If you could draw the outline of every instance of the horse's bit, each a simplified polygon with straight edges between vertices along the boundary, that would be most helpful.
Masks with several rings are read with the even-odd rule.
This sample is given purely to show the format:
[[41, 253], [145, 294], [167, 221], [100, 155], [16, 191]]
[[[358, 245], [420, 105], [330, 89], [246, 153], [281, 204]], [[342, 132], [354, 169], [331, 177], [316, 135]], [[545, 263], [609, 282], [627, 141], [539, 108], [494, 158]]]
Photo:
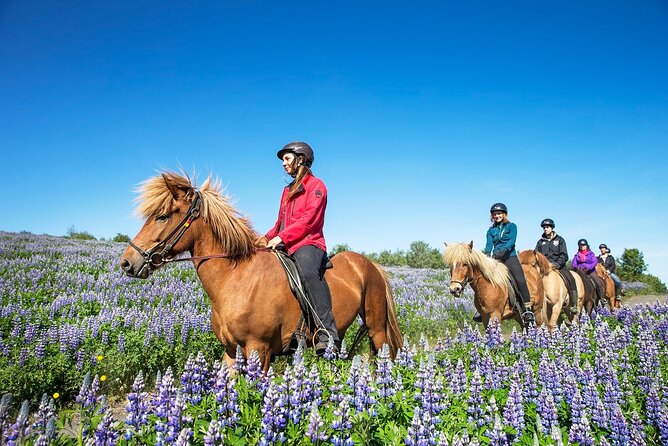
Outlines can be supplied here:
[[[173, 247], [177, 243], [194, 220], [196, 220], [200, 215], [201, 196], [199, 191], [195, 191], [195, 198], [192, 202], [184, 218], [174, 230], [149, 250], [145, 251], [130, 241], [129, 244], [143, 257], [144, 261], [138, 273], [139, 275], [146, 267], [154, 269], [172, 260], [165, 257]], [[170, 244], [167, 242], [174, 237]], [[163, 250], [159, 251], [162, 246]]]

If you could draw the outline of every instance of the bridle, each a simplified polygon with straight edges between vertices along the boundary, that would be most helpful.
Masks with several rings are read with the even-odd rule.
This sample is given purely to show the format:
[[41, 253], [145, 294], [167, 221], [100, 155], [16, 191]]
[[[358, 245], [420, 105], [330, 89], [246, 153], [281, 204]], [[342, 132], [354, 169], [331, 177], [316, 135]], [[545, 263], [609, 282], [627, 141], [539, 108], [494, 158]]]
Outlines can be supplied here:
[[174, 230], [150, 249], [146, 251], [136, 245], [131, 240], [129, 243], [143, 258], [144, 260], [137, 274], [139, 275], [145, 268], [150, 268], [155, 269], [164, 264], [174, 259], [165, 258], [173, 247], [181, 238], [194, 220], [200, 216], [201, 196], [199, 191], [195, 191], [195, 198], [190, 205], [188, 210], [182, 221], [178, 224]]
[[475, 285], [482, 276], [482, 274], [481, 274], [474, 278], [467, 278], [463, 280], [457, 280], [451, 279], [449, 284], [456, 283], [460, 284], [462, 291], [463, 291], [466, 286], [470, 284], [471, 284]]

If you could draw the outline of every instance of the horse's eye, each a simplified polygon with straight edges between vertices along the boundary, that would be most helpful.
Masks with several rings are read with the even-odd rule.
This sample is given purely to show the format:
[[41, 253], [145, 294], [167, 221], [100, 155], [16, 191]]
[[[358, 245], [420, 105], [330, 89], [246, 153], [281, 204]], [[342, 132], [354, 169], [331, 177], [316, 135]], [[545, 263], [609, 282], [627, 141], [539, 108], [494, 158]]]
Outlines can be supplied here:
[[161, 222], [165, 221], [169, 218], [168, 217], [167, 215], [159, 215], [155, 217], [155, 220]]

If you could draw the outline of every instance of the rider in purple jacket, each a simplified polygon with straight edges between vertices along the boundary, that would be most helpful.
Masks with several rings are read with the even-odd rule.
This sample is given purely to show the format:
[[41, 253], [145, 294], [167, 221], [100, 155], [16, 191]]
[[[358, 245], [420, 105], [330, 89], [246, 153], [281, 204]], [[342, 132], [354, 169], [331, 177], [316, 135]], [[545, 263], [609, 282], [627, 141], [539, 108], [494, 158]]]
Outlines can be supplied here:
[[579, 249], [571, 261], [573, 269], [579, 269], [588, 274], [590, 278], [595, 282], [597, 295], [599, 300], [604, 299], [604, 293], [605, 287], [603, 281], [598, 275], [595, 270], [598, 260], [596, 256], [590, 248], [586, 239], [580, 239], [578, 242]]

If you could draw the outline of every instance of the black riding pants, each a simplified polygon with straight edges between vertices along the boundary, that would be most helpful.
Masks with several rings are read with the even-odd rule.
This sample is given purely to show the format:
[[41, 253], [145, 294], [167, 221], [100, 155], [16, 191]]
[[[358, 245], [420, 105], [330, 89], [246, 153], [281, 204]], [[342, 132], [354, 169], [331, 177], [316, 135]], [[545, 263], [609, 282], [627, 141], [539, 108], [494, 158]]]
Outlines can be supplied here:
[[523, 303], [530, 303], [530, 294], [526, 283], [526, 279], [520, 263], [519, 262], [516, 256], [511, 256], [504, 260], [500, 261], [505, 264], [515, 281], [517, 285]]
[[324, 278], [324, 269], [327, 262], [327, 256], [324, 251], [312, 245], [307, 245], [298, 249], [293, 255], [299, 267], [304, 278], [308, 294], [317, 315], [335, 342], [339, 341], [338, 335], [332, 310], [331, 297], [330, 290]]

